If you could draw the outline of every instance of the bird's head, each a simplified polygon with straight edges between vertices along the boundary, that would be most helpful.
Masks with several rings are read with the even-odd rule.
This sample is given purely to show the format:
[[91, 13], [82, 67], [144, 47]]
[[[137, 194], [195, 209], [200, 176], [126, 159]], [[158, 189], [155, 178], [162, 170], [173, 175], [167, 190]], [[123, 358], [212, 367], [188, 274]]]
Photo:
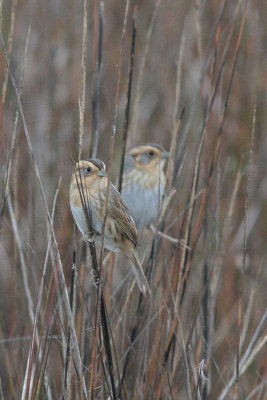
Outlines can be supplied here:
[[97, 179], [100, 179], [104, 177], [107, 177], [107, 174], [105, 165], [101, 160], [97, 159], [92, 159], [90, 158], [86, 160], [82, 160], [76, 163], [75, 168], [75, 176], [78, 182], [81, 181], [81, 182], [85, 181], [88, 185]]
[[132, 158], [134, 162], [136, 168], [145, 170], [149, 170], [154, 169], [159, 167], [159, 166], [163, 168], [165, 164], [166, 159], [169, 157], [170, 153], [164, 150], [162, 146], [155, 144], [148, 143], [143, 145], [137, 146], [130, 150], [129, 154]]

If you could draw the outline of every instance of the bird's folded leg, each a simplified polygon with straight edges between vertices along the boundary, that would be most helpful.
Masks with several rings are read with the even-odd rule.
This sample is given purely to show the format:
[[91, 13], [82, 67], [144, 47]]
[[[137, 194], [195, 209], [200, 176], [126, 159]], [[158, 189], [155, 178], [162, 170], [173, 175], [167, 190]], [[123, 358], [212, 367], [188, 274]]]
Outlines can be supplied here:
[[86, 242], [92, 243], [94, 242], [97, 235], [97, 233], [95, 232], [91, 232], [87, 231], [83, 233], [83, 240]]

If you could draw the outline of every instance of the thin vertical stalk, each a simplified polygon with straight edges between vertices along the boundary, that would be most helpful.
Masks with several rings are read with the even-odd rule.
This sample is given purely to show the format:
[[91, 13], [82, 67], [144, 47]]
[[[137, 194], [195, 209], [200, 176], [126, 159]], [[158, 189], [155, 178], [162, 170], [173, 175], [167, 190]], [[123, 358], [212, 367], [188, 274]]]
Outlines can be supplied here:
[[[103, 14], [104, 6], [103, 1], [100, 1], [100, 4], [98, 16], [98, 35], [97, 58], [96, 55], [96, 49], [94, 49], [94, 62], [95, 68], [94, 77], [95, 75], [94, 84], [94, 88], [92, 98], [92, 134], [91, 155], [92, 159], [97, 157], [99, 140], [100, 115], [100, 99], [101, 91], [102, 69], [102, 58], [103, 36]], [[94, 30], [94, 36], [96, 36], [95, 28]], [[96, 38], [94, 38], [94, 48], [95, 44]], [[94, 8], [96, 8], [96, 4], [94, 4]], [[94, 20], [97, 18], [94, 16]]]
[[132, 35], [131, 50], [130, 56], [129, 75], [128, 85], [127, 96], [127, 101], [125, 113], [124, 127], [123, 131], [122, 146], [121, 160], [120, 163], [119, 180], [118, 189], [121, 193], [123, 178], [123, 172], [125, 156], [127, 138], [129, 122], [129, 117], [131, 100], [132, 86], [133, 69], [134, 65], [135, 42], [136, 34], [136, 29], [135, 16], [133, 19]]
[[[242, 265], [240, 281], [240, 289], [238, 307], [238, 335], [237, 348], [236, 371], [236, 376], [235, 391], [238, 399], [239, 370], [239, 364], [240, 354], [243, 343], [240, 342], [241, 336], [241, 331], [243, 323], [243, 319], [244, 285], [244, 277], [246, 261], [247, 253], [247, 226], [248, 216], [249, 200], [251, 185], [251, 177], [253, 161], [254, 140], [255, 132], [256, 109], [256, 105], [254, 106], [251, 138], [250, 143], [249, 158], [248, 167], [247, 184], [245, 202], [244, 230], [243, 241], [243, 246]], [[244, 18], [242, 22], [244, 23]]]
[[[19, 114], [19, 106], [17, 105], [12, 132], [8, 154], [7, 165], [5, 169], [4, 180], [3, 185], [1, 202], [0, 211], [0, 217], [3, 217], [5, 209], [6, 199], [7, 193], [9, 188], [9, 184], [11, 168], [12, 161], [15, 151], [15, 147], [17, 135], [17, 129]], [[31, 24], [30, 22], [27, 34], [26, 39], [24, 50], [23, 65], [20, 79], [19, 94], [20, 99], [22, 94], [23, 89], [24, 77], [27, 65], [27, 58], [29, 41], [31, 29]], [[18, 169], [14, 168], [16, 174], [17, 170]], [[15, 206], [17, 199], [15, 197]], [[0, 131], [1, 129], [1, 121], [0, 123]], [[1, 221], [0, 223], [0, 230], [1, 228]], [[14, 206], [15, 210], [16, 211], [16, 207]], [[14, 180], [16, 183], [16, 178]], [[16, 165], [16, 162], [13, 164]]]
[[[23, 109], [20, 98], [19, 93], [14, 77], [9, 68], [9, 74], [16, 96], [23, 125], [25, 135], [27, 143], [29, 154], [33, 165], [34, 171], [36, 177], [40, 188], [42, 200], [43, 202], [50, 229], [52, 236], [53, 244], [53, 248], [55, 255], [59, 268], [60, 275], [60, 279], [63, 289], [63, 293], [66, 309], [67, 314], [71, 324], [72, 334], [74, 335], [75, 351], [75, 356], [77, 364], [76, 366], [80, 379], [83, 379], [82, 372], [82, 366], [77, 338], [76, 336], [74, 323], [69, 302], [68, 294], [61, 260], [57, 242], [54, 231], [52, 221], [47, 202], [39, 171], [36, 161], [35, 156], [32, 145], [31, 140], [25, 118]], [[6, 63], [9, 65], [9, 62], [5, 46], [2, 35], [0, 32], [0, 37], [1, 45], [3, 49]], [[87, 398], [86, 388], [84, 383], [83, 387], [84, 393], [85, 398]]]
[[87, 35], [87, 0], [84, 0], [83, 15], [83, 28], [82, 45], [82, 49], [81, 72], [81, 81], [80, 85], [79, 104], [79, 139], [78, 156], [79, 161], [81, 157], [84, 131], [84, 120], [85, 102], [86, 80], [86, 57]]
[[[12, 0], [11, 7], [11, 15], [9, 31], [7, 43], [7, 55], [9, 61], [10, 57], [12, 50], [13, 45], [14, 29], [15, 16], [16, 14], [17, 0]], [[7, 88], [9, 73], [9, 63], [7, 63], [5, 67], [4, 79], [2, 88], [2, 92], [0, 102], [0, 146], [2, 141], [1, 134], [3, 130], [2, 131], [3, 112], [6, 96]], [[2, 1], [1, 3], [1, 31], [2, 29]]]
[[160, 6], [161, 0], [156, 0], [156, 4], [155, 4], [145, 40], [145, 47], [142, 56], [140, 68], [137, 80], [135, 94], [133, 102], [133, 110], [131, 120], [130, 131], [132, 135], [135, 135], [138, 123], [140, 102], [141, 92], [141, 87], [143, 82], [143, 78], [145, 66], [147, 61], [148, 53], [149, 49], [151, 45], [152, 34], [155, 26], [155, 23], [158, 12]]
[[[66, 393], [67, 395], [67, 399], [71, 399], [71, 380], [73, 372], [73, 341], [72, 337], [70, 333], [70, 328], [68, 328], [67, 341], [65, 361], [65, 374], [64, 372], [65, 377], [64, 381]], [[76, 282], [77, 278], [76, 263], [76, 254], [74, 250], [73, 254], [72, 267], [71, 281], [70, 294], [70, 304], [73, 314], [73, 318], [75, 321], [75, 312]]]
[[201, 20], [201, 9], [200, 11], [201, 4], [200, 0], [194, 0], [195, 12], [196, 29], [197, 33], [197, 45], [200, 64], [202, 64], [203, 54], [202, 43], [202, 39]]
[[181, 87], [182, 64], [183, 54], [185, 39], [185, 34], [183, 30], [181, 41], [178, 57], [176, 64], [177, 65], [176, 72], [176, 80], [175, 97], [173, 113], [172, 134], [171, 144], [170, 149], [170, 155], [167, 167], [166, 176], [167, 180], [166, 189], [171, 184], [173, 185], [175, 181], [174, 168], [174, 161], [178, 138], [179, 128], [180, 130], [181, 121], [183, 113], [180, 115], [178, 110], [179, 106]]

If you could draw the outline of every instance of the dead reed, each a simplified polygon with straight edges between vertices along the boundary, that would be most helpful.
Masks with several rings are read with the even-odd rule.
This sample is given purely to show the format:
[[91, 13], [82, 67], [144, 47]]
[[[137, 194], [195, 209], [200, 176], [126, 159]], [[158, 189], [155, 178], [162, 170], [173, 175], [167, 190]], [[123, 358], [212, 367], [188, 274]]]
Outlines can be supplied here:
[[[203, 2], [197, 1], [114, 1], [46, 2], [25, 0], [5, 2], [0, 2], [1, 51], [0, 56], [1, 97], [0, 106], [1, 205], [0, 238], [1, 289], [0, 312], [0, 399], [215, 399], [263, 399], [266, 392], [266, 290], [266, 169], [267, 165], [266, 150], [263, 79], [264, 75], [264, 29], [263, 4], [247, 0]], [[145, 142], [161, 143], [171, 154], [166, 170], [167, 180], [161, 214], [154, 230], [141, 232], [139, 254], [151, 288], [151, 296], [144, 297], [138, 292], [128, 261], [121, 256], [106, 255], [103, 238], [102, 247], [83, 243], [70, 215], [68, 192], [74, 161], [90, 156], [101, 158], [108, 167], [109, 179], [121, 189], [125, 154], [130, 147]], [[86, 211], [86, 192], [80, 192]]]

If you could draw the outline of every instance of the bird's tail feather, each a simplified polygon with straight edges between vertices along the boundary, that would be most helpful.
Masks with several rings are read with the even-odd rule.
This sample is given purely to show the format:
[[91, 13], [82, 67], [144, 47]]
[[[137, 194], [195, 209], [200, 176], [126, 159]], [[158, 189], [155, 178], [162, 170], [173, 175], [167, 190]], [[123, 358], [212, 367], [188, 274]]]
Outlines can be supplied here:
[[146, 277], [144, 273], [141, 265], [135, 250], [133, 250], [130, 257], [131, 264], [137, 283], [140, 290], [145, 296], [146, 294], [146, 292], [150, 293], [150, 289]]

